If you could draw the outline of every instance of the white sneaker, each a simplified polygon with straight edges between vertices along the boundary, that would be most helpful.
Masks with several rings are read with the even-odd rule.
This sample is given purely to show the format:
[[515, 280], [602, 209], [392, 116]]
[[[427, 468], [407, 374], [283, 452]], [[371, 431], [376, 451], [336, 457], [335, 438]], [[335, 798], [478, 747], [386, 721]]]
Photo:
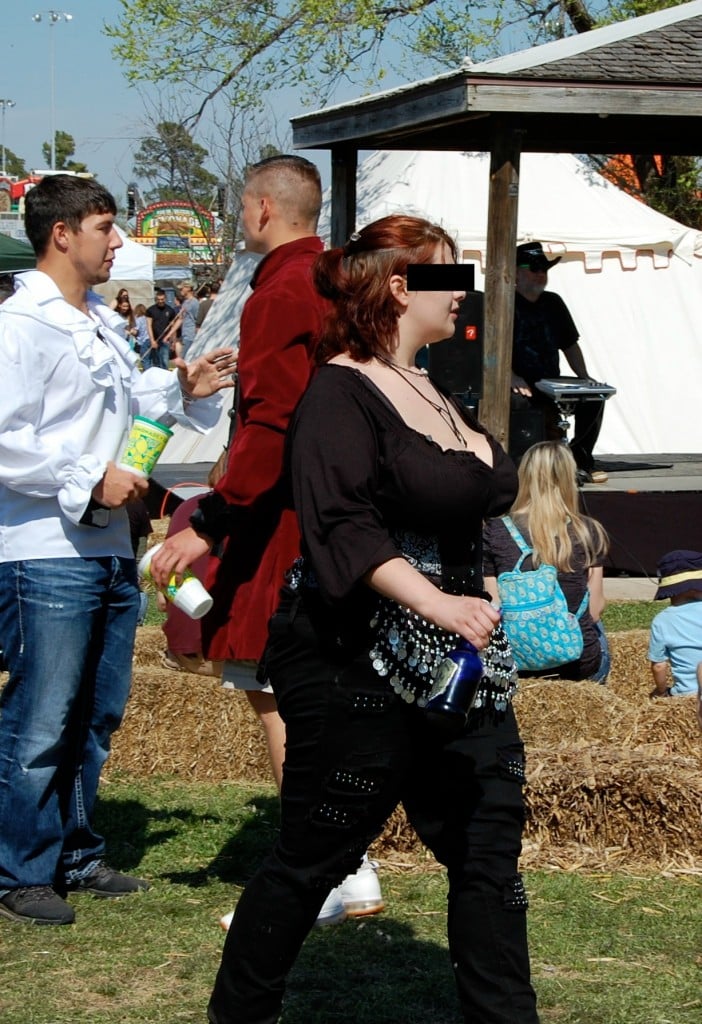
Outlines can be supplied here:
[[347, 915], [352, 917], [367, 916], [379, 913], [385, 908], [377, 873], [378, 867], [378, 862], [370, 860], [364, 855], [363, 863], [355, 873], [347, 876], [338, 888]]
[[315, 927], [322, 927], [342, 923], [348, 915], [340, 894], [341, 886], [331, 890], [320, 910], [315, 923]]
[[[339, 886], [331, 890], [323, 904], [314, 925], [320, 927], [341, 923], [348, 917], [368, 916], [379, 913], [385, 908], [377, 873], [378, 862], [369, 860], [365, 854], [363, 862], [355, 873], [347, 876]], [[232, 911], [220, 918], [219, 925], [227, 932], [234, 915]]]
[[234, 916], [234, 910], [224, 915], [219, 919], [219, 925], [225, 932], [228, 931]]
[[[330, 892], [321, 908], [315, 923], [316, 926], [322, 927], [327, 925], [331, 925], [343, 922], [347, 916], [347, 912], [341, 899], [339, 892], [339, 886]], [[234, 914], [234, 910], [220, 917], [219, 922], [220, 926], [225, 932], [229, 930]]]

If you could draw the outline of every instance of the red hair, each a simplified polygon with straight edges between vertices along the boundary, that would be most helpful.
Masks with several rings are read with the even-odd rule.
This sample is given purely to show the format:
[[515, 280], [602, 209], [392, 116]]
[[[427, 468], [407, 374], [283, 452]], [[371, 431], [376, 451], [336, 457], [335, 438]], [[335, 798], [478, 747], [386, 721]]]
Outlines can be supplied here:
[[456, 261], [457, 251], [454, 240], [440, 227], [420, 218], [403, 215], [391, 215], [375, 221], [351, 237], [344, 247], [330, 250], [319, 255], [313, 268], [313, 278], [317, 290], [335, 304], [334, 312], [327, 319], [316, 354], [317, 362], [324, 363], [339, 353], [347, 353], [355, 360], [365, 362], [377, 355], [388, 354], [395, 339], [400, 310], [390, 290], [390, 278], [395, 275], [406, 275], [408, 264], [428, 263], [433, 260], [437, 246], [445, 245]]

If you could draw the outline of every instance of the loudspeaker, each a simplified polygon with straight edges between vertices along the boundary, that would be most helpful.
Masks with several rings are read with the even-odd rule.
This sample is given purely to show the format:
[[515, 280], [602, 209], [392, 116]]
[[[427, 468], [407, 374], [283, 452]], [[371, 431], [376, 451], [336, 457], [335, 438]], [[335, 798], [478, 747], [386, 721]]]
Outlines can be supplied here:
[[453, 394], [469, 394], [477, 399], [482, 395], [483, 385], [483, 292], [467, 292], [459, 312], [453, 337], [430, 345], [428, 361], [430, 374], [440, 385]]
[[528, 408], [524, 409], [512, 409], [510, 413], [509, 440], [508, 452], [517, 465], [526, 450], [533, 445], [546, 439], [544, 415], [540, 409]]

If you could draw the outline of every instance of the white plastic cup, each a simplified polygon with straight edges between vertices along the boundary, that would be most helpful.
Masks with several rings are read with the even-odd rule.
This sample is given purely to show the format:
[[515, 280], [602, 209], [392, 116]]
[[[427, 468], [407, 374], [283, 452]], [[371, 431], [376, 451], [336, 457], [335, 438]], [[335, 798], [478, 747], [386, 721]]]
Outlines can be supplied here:
[[120, 458], [118, 466], [144, 478], [148, 478], [157, 464], [159, 458], [173, 432], [166, 426], [156, 421], [140, 416], [135, 416], [126, 446]]
[[[187, 570], [183, 575], [183, 580], [181, 585], [175, 589], [175, 592], [171, 598], [167, 589], [166, 597], [171, 600], [176, 607], [193, 619], [198, 619], [204, 616], [211, 608], [213, 604], [213, 599], [198, 579]], [[173, 577], [168, 589], [172, 585]]]
[[[178, 585], [176, 575], [171, 576], [167, 586], [161, 590], [167, 600], [190, 617], [194, 619], [202, 618], [211, 608], [214, 600], [191, 570], [186, 568], [182, 574], [182, 583]], [[138, 573], [142, 580], [153, 582], [150, 567], [152, 557], [163, 545], [159, 543], [148, 550], [141, 559], [138, 566]]]

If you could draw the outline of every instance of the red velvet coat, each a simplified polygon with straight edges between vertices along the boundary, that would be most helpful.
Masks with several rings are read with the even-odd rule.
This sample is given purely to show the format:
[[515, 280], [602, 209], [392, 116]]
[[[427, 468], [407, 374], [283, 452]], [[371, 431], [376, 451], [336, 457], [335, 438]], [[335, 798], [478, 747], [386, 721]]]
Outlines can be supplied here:
[[313, 367], [313, 354], [328, 306], [315, 290], [311, 278], [311, 265], [324, 246], [317, 237], [308, 237], [278, 246], [262, 259], [252, 281], [253, 294], [247, 300], [241, 318], [239, 361], [240, 396], [237, 423], [226, 474], [215, 489], [227, 502], [234, 516], [222, 561], [212, 558], [206, 583], [216, 602], [203, 623], [203, 648], [212, 659], [260, 659], [266, 643], [268, 621], [277, 605], [285, 573], [299, 553], [299, 535], [296, 521], [282, 477], [285, 432], [294, 409], [308, 383]]

